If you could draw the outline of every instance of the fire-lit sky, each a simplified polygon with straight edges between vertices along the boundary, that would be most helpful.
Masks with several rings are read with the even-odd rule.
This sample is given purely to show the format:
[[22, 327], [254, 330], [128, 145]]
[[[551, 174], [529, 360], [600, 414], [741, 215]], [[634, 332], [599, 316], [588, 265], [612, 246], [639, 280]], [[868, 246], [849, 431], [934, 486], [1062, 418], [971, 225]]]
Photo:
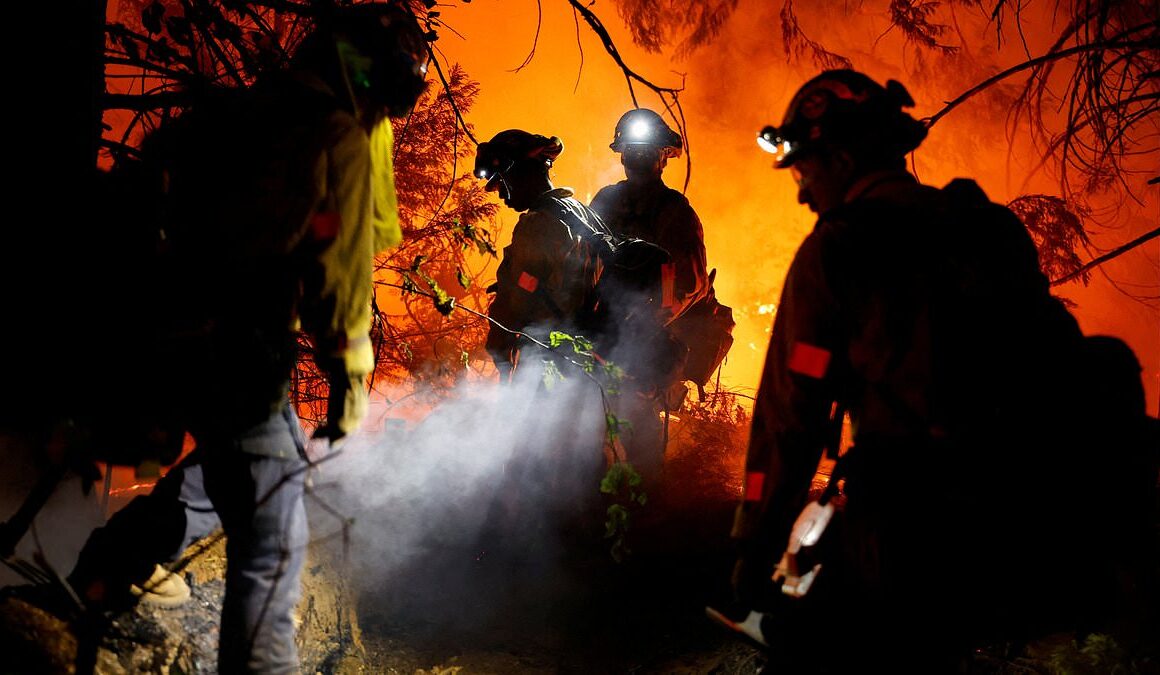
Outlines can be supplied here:
[[[716, 42], [684, 59], [648, 53], [634, 45], [611, 0], [593, 3], [630, 68], [662, 87], [681, 86], [693, 161], [687, 196], [703, 221], [710, 266], [718, 269], [716, 287], [721, 300], [735, 309], [737, 339], [724, 370], [724, 382], [747, 391], [756, 387], [782, 279], [796, 247], [812, 226], [814, 216], [796, 202], [789, 175], [772, 170], [770, 156], [760, 152], [753, 139], [760, 126], [779, 120], [796, 87], [819, 70], [806, 58], [788, 62], [782, 46], [778, 3], [742, 0]], [[440, 9], [447, 24], [437, 44], [446, 62], [460, 62], [483, 89], [468, 116], [480, 141], [512, 127], [563, 138], [566, 149], [553, 169], [554, 184], [573, 187], [582, 201], [588, 199], [602, 186], [623, 178], [618, 157], [607, 148], [616, 121], [632, 104], [624, 77], [582, 20], [578, 28], [567, 0], [541, 0], [542, 17], [533, 60], [517, 72], [536, 40], [537, 0], [476, 0], [470, 4], [450, 3]], [[878, 80], [897, 79], [907, 85], [918, 104], [912, 112], [919, 117], [933, 114], [947, 101], [993, 73], [1026, 58], [1017, 42], [999, 44], [981, 9], [959, 7], [945, 42], [961, 46], [956, 56], [940, 56], [916, 48], [888, 26], [884, 3], [869, 2], [826, 9], [795, 4], [803, 31]], [[913, 160], [920, 179], [938, 186], [957, 176], [974, 177], [993, 200], [1004, 202], [1025, 193], [1059, 194], [1057, 182], [1046, 172], [1033, 173], [1034, 156], [1026, 126], [1009, 127], [1007, 109], [993, 95], [978, 96], [939, 122]], [[1076, 314], [1086, 332], [1117, 335], [1132, 345], [1143, 364], [1150, 411], [1156, 415], [1160, 377], [1160, 311], [1126, 296], [1097, 272], [1088, 288], [1072, 283], [1056, 290], [1077, 303]], [[1155, 296], [1160, 285], [1160, 242], [1154, 241], [1104, 266], [1107, 275], [1137, 294]], [[1157, 186], [1139, 188], [1140, 203], [1123, 203], [1113, 222], [1116, 228], [1094, 238], [1097, 246], [1110, 249], [1156, 227]], [[1031, 54], [1048, 47], [1056, 29], [1047, 16], [1029, 20], [1024, 33]], [[684, 159], [670, 162], [665, 181], [679, 190], [686, 176]], [[642, 106], [660, 109], [657, 96], [638, 84], [636, 94]], [[515, 214], [504, 208], [501, 244], [509, 240]]]

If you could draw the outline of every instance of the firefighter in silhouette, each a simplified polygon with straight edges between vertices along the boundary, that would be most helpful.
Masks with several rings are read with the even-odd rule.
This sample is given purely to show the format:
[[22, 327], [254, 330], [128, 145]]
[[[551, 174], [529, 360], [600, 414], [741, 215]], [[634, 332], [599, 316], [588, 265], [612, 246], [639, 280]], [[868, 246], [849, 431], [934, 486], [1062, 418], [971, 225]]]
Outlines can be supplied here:
[[562, 140], [514, 129], [498, 132], [492, 139], [479, 145], [475, 163], [475, 176], [486, 181], [486, 189], [497, 193], [507, 206], [521, 213], [513, 231], [511, 242], [503, 251], [488, 315], [502, 326], [491, 325], [485, 346], [504, 380], [510, 378], [526, 345], [514, 332], [523, 332], [545, 343], [551, 330], [574, 334], [586, 325], [585, 316], [590, 312], [594, 289], [603, 267], [593, 238], [608, 234], [599, 218], [574, 197], [569, 187], [553, 187], [548, 171], [563, 148]]
[[[817, 223], [794, 257], [784, 284], [753, 415], [743, 494], [733, 529], [740, 553], [732, 581], [741, 606], [764, 611], [760, 632], [747, 631], [770, 645], [773, 661], [787, 672], [892, 670], [947, 672], [978, 638], [1022, 635], [1073, 619], [1077, 605], [1074, 562], [1096, 547], [1086, 538], [1081, 462], [1066, 421], [1081, 414], [1069, 396], [1067, 364], [1075, 360], [1083, 338], [1072, 316], [1051, 295], [1025, 227], [1009, 210], [991, 202], [975, 182], [958, 178], [940, 190], [920, 183], [906, 169], [906, 155], [921, 144], [928, 130], [902, 109], [914, 105], [906, 89], [895, 80], [882, 85], [854, 70], [831, 70], [812, 78], [793, 96], [782, 124], [765, 128], [757, 140], [798, 185], [798, 201], [819, 215]], [[827, 507], [810, 488], [824, 452], [836, 458], [844, 411], [853, 427], [853, 445], [837, 461], [825, 499], [844, 505], [816, 540]]]
[[[591, 207], [617, 236], [639, 238], [656, 244], [667, 251], [671, 260], [662, 267], [658, 301], [648, 325], [620, 342], [612, 360], [621, 361], [630, 374], [640, 371], [634, 363], [654, 363], [665, 356], [652, 353], [656, 345], [664, 349], [666, 341], [644, 341], [641, 335], [658, 330], [679, 338], [688, 338], [680, 320], [700, 302], [708, 300], [711, 293], [702, 226], [697, 215], [683, 194], [665, 185], [662, 175], [669, 159], [681, 156], [682, 137], [668, 126], [658, 114], [645, 108], [626, 112], [617, 123], [610, 149], [620, 154], [626, 179], [601, 189], [592, 200]], [[683, 365], [689, 356], [683, 352], [667, 372], [647, 372], [643, 378], [633, 377], [618, 399], [618, 413], [632, 425], [623, 437], [628, 458], [651, 484], [661, 475], [666, 434], [661, 415], [665, 409], [678, 409], [685, 394]], [[682, 352], [693, 345], [681, 344]]]
[[[604, 420], [596, 387], [589, 387], [575, 366], [557, 358], [556, 354], [530, 342], [526, 335], [548, 346], [552, 330], [597, 341], [594, 313], [595, 288], [604, 268], [597, 246], [606, 246], [610, 234], [596, 215], [574, 197], [571, 189], [553, 186], [548, 172], [564, 147], [560, 139], [509, 128], [478, 146], [474, 172], [508, 207], [520, 213], [510, 244], [503, 249], [488, 313], [492, 321], [485, 345], [505, 383], [521, 377], [538, 379], [535, 404], [523, 413], [513, 411], [513, 423], [521, 426], [523, 438], [504, 467], [503, 486], [499, 489], [482, 538], [506, 542], [501, 548], [518, 558], [538, 555], [545, 541], [557, 539], [548, 531], [576, 533], [575, 516], [587, 517], [600, 497], [599, 482], [605, 460], [601, 452]], [[573, 385], [556, 388], [547, 369], [550, 362]], [[571, 344], [563, 344], [564, 354], [573, 354]]]
[[424, 34], [411, 12], [385, 4], [340, 9], [323, 17], [294, 55], [289, 70], [267, 73], [248, 89], [213, 94], [147, 140], [142, 153], [164, 177], [166, 210], [164, 268], [170, 270], [164, 304], [151, 308], [157, 333], [167, 335], [182, 417], [197, 445], [191, 454], [162, 478], [149, 495], [135, 499], [88, 539], [69, 580], [86, 604], [116, 608], [134, 595], [163, 604], [179, 603], [189, 590], [157, 564], [176, 559], [186, 546], [221, 523], [226, 535], [228, 565], [220, 631], [220, 672], [297, 673], [294, 614], [308, 534], [303, 501], [306, 439], [288, 396], [299, 326], [312, 337], [315, 361], [331, 385], [326, 420], [314, 433], [334, 445], [356, 430], [368, 404], [365, 379], [374, 365], [370, 340], [373, 254], [400, 238], [390, 164], [390, 116], [406, 115], [424, 89], [428, 52]]

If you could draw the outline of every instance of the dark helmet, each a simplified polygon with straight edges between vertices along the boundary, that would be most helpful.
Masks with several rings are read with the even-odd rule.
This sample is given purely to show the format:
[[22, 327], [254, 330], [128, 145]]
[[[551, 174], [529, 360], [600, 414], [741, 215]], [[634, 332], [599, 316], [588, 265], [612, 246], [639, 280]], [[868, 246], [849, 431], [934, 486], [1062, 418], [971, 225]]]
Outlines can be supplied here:
[[490, 191], [498, 188], [497, 181], [500, 176], [509, 172], [519, 163], [524, 162], [538, 163], [546, 168], [550, 166], [563, 149], [563, 142], [556, 136], [548, 137], [517, 129], [510, 129], [498, 133], [491, 140], [478, 144], [474, 169], [476, 177], [487, 180], [486, 189]]
[[902, 157], [919, 146], [927, 133], [926, 127], [901, 109], [914, 106], [914, 101], [904, 86], [895, 80], [888, 80], [885, 88], [864, 74], [851, 70], [840, 69], [825, 71], [802, 86], [790, 102], [781, 126], [767, 126], [758, 133], [758, 143], [765, 150], [777, 156], [777, 168], [789, 167], [804, 151], [829, 145], [864, 154], [875, 154], [891, 157]]
[[616, 126], [613, 140], [609, 147], [616, 152], [623, 152], [628, 146], [648, 146], [660, 148], [666, 158], [680, 157], [682, 145], [682, 137], [667, 125], [660, 115], [649, 109], [638, 108], [627, 112], [621, 117]]
[[319, 18], [319, 30], [332, 37], [350, 85], [356, 95], [362, 96], [378, 109], [385, 109], [390, 116], [397, 117], [407, 115], [425, 89], [429, 52], [425, 33], [412, 13], [394, 3], [369, 3], [338, 8]]

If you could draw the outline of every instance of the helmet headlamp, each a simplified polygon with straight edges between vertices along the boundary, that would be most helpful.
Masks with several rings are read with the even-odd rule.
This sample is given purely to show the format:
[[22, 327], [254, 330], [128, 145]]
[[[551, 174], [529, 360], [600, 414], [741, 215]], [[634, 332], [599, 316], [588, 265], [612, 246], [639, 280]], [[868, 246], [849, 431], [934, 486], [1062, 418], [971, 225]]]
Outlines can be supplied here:
[[771, 125], [767, 125], [757, 134], [757, 142], [761, 149], [775, 156], [775, 160], [780, 164], [794, 151], [797, 150], [800, 144], [785, 138], [782, 132], [778, 128]]

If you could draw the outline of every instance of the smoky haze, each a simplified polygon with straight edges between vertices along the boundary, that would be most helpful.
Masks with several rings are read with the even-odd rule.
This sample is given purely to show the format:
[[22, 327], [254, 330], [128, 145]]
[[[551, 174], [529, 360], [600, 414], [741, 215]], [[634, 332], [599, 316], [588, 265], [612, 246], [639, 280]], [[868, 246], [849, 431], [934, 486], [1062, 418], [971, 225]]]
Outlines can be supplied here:
[[[566, 363], [558, 365], [563, 377], [547, 387], [538, 347], [526, 347], [514, 382], [467, 380], [416, 423], [388, 417], [377, 432], [363, 432], [351, 439], [339, 456], [321, 465], [315, 480], [317, 496], [354, 522], [351, 532], [350, 562], [355, 590], [363, 595], [361, 611], [388, 622], [461, 620], [471, 626], [484, 620], [479, 611], [463, 612], [469, 604], [500, 611], [509, 595], [531, 587], [566, 588], [563, 538], [578, 535], [571, 519], [600, 498], [599, 487], [605, 460], [602, 452], [605, 423], [599, 387], [578, 368]], [[339, 526], [310, 505], [313, 538], [323, 537]], [[588, 539], [606, 549], [598, 534]]]

